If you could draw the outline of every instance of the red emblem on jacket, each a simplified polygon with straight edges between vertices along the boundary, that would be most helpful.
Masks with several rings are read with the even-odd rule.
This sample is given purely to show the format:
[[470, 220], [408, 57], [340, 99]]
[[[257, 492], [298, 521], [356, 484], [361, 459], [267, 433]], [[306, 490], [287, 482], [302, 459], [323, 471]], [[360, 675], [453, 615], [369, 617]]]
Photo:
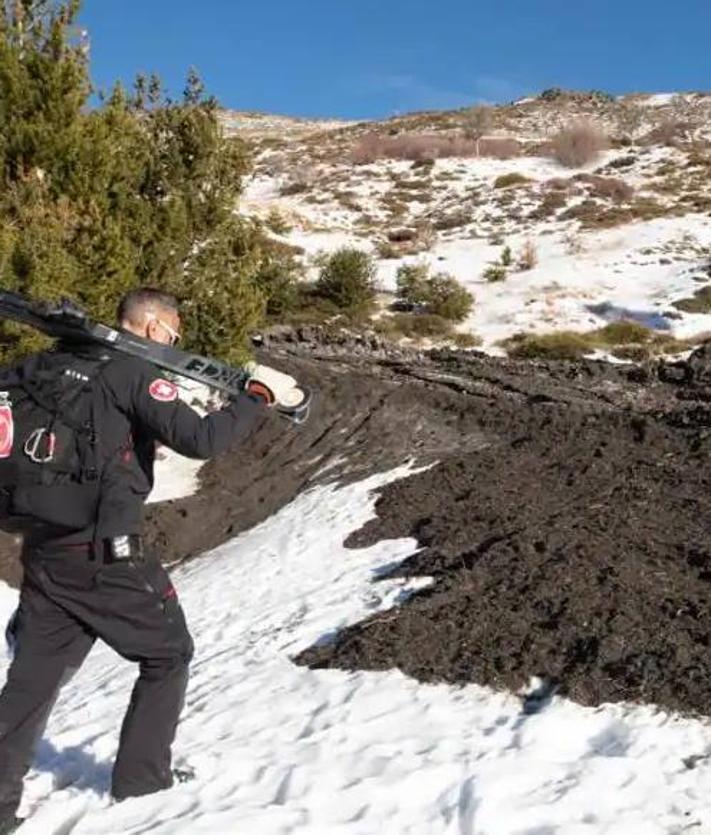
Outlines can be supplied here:
[[0, 408], [0, 458], [9, 458], [12, 452], [14, 433], [14, 424], [12, 410], [10, 405], [2, 405]]
[[149, 389], [149, 393], [152, 398], [160, 402], [170, 402], [176, 400], [178, 396], [178, 391], [177, 386], [167, 380], [159, 378], [154, 380], [150, 385]]

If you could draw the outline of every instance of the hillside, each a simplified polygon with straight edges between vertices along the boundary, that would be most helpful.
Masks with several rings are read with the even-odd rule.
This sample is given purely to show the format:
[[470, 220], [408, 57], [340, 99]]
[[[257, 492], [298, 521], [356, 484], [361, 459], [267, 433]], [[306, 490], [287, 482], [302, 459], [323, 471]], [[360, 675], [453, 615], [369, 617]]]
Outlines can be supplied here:
[[[372, 252], [377, 262], [378, 310], [365, 325], [337, 316], [264, 330], [257, 360], [291, 374], [316, 393], [310, 421], [298, 427], [267, 414], [245, 443], [203, 466], [160, 450], [156, 485], [145, 526], [146, 549], [168, 564], [197, 645], [173, 763], [192, 779], [152, 795], [112, 803], [109, 778], [135, 668], [98, 641], [85, 664], [62, 690], [25, 784], [22, 835], [101, 835], [209, 833], [213, 835], [664, 835], [710, 831], [711, 528], [708, 524], [711, 346], [696, 347], [711, 329], [711, 96], [609, 96], [554, 92], [487, 111], [485, 131], [468, 111], [417, 113], [378, 122], [323, 121], [255, 113], [223, 113], [225, 129], [248, 144], [255, 162], [237, 211], [264, 219], [274, 239], [300, 259], [307, 279], [317, 273], [316, 255], [348, 244]], [[419, 263], [451, 273], [477, 296], [471, 316], [457, 327], [469, 340], [404, 338], [389, 328], [398, 266]], [[0, 536], [0, 578], [17, 585], [19, 541]], [[556, 135], [571, 124], [581, 126], [585, 161], [560, 162], [574, 150]], [[204, 413], [210, 394], [200, 386], [181, 385], [182, 399]], [[0, 617], [7, 620], [19, 600], [16, 589], [0, 582]], [[0, 647], [0, 671], [10, 663], [10, 648]], [[534, 346], [530, 334], [554, 335]]]
[[[599, 94], [554, 93], [490, 109], [484, 136], [474, 140], [471, 111], [418, 113], [378, 122], [334, 124], [264, 117], [243, 123], [231, 116], [234, 132], [247, 140], [254, 152], [255, 170], [244, 191], [240, 211], [267, 219], [283, 241], [298, 247], [310, 276], [314, 276], [313, 255], [348, 244], [370, 251], [377, 259], [383, 309], [392, 299], [397, 268], [403, 263], [427, 262], [433, 270], [450, 272], [476, 296], [475, 308], [459, 329], [473, 335], [487, 351], [501, 353], [500, 340], [520, 332], [590, 331], [623, 318], [649, 326], [655, 334], [696, 343], [711, 329], [709, 294], [708, 249], [711, 244], [711, 97], [699, 94], [631, 96], [613, 100]], [[586, 164], [562, 164], [556, 159], [555, 134], [565, 127], [581, 124], [606, 136], [599, 149]], [[508, 246], [512, 261], [506, 269], [483, 277], [487, 268], [502, 261]], [[684, 350], [687, 345], [667, 345], [659, 338], [659, 351]]]

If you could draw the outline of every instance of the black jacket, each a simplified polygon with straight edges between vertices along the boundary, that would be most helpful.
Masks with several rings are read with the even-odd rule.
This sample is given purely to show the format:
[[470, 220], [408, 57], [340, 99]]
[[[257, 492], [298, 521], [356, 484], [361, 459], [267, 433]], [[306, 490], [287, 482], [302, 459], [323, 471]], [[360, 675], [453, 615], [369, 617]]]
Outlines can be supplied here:
[[[36, 526], [26, 534], [26, 544], [69, 544], [97, 541], [108, 537], [141, 533], [144, 503], [152, 487], [156, 443], [163, 444], [184, 456], [196, 459], [208, 459], [226, 450], [233, 444], [247, 437], [268, 411], [261, 398], [242, 394], [221, 410], [202, 416], [179, 398], [176, 386], [165, 378], [163, 373], [148, 361], [112, 352], [101, 346], [88, 346], [80, 352], [82, 359], [95, 358], [100, 368], [92, 383], [94, 402], [94, 426], [97, 438], [100, 472], [99, 501], [95, 519], [91, 527], [79, 531], [55, 530]], [[77, 354], [75, 350], [67, 355], [68, 366]]]

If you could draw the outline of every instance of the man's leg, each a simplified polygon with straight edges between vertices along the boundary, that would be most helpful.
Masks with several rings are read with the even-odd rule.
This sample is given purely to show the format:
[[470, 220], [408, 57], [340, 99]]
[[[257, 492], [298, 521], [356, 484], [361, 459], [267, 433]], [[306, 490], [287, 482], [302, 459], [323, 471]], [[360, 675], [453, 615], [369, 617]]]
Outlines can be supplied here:
[[46, 596], [42, 587], [42, 578], [33, 567], [27, 567], [21, 592], [20, 603], [14, 628], [15, 654], [9, 669], [5, 686], [0, 694], [0, 821], [13, 817], [21, 799], [23, 778], [30, 766], [35, 746], [41, 735], [60, 688], [80, 666], [90, 649], [94, 639], [90, 632]]
[[134, 563], [121, 562], [103, 566], [96, 577], [94, 612], [76, 614], [88, 621], [97, 635], [125, 658], [138, 662], [140, 671], [121, 730], [119, 749], [113, 772], [112, 793], [118, 799], [146, 794], [172, 786], [173, 780], [171, 769], [171, 748], [184, 698], [193, 646], [177, 596], [167, 573], [155, 559]]

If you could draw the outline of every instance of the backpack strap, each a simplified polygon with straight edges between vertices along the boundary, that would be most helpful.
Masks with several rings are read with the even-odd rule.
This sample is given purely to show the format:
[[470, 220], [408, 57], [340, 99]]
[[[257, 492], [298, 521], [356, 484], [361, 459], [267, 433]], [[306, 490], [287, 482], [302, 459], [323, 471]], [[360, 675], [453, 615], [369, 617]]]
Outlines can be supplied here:
[[[96, 411], [95, 407], [96, 393], [92, 384], [106, 363], [106, 358], [76, 359], [76, 364], [82, 366], [82, 382], [77, 385], [75, 394], [66, 402], [59, 402], [47, 394], [47, 386], [41, 384], [56, 383], [58, 375], [65, 375], [67, 367], [53, 368], [42, 367], [41, 361], [44, 355], [37, 355], [30, 358], [23, 363], [19, 377], [18, 384], [36, 404], [75, 433], [76, 437], [81, 481], [95, 481], [99, 474], [96, 427], [95, 423]], [[82, 421], [75, 416], [76, 409], [83, 396], [91, 396], [88, 420]]]

